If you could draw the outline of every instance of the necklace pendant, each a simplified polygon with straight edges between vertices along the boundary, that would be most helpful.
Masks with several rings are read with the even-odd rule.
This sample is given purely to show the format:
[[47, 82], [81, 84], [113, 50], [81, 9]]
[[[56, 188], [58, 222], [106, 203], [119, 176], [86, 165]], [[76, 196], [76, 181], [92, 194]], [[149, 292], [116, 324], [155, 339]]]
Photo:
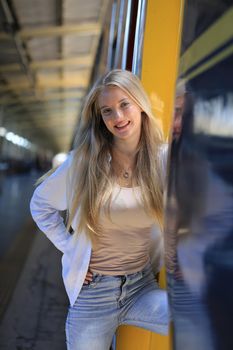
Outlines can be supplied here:
[[125, 171], [123, 174], [123, 177], [127, 179], [129, 178], [129, 172]]

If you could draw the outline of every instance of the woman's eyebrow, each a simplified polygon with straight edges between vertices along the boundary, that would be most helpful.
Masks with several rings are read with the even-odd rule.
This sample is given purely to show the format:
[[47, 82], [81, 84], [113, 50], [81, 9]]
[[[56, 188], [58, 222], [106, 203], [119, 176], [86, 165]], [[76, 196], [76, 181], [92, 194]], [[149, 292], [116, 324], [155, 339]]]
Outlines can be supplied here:
[[[126, 100], [128, 100], [128, 98], [126, 97], [124, 98], [122, 98], [122, 99], [117, 102], [120, 103]], [[104, 105], [100, 107], [100, 110], [104, 108], [109, 108], [109, 106], [105, 105]]]
[[100, 110], [104, 108], [109, 108], [109, 106], [103, 105], [105, 106], [101, 106], [100, 109]]

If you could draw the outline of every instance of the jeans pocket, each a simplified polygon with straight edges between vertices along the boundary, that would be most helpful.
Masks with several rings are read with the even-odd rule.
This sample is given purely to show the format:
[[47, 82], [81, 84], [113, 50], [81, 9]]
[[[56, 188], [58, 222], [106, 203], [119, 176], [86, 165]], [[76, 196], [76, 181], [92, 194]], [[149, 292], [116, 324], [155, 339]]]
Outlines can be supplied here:
[[102, 279], [102, 275], [97, 273], [93, 273], [93, 277], [91, 282], [90, 280], [90, 283], [89, 283], [85, 286], [90, 289], [95, 288], [101, 280]]

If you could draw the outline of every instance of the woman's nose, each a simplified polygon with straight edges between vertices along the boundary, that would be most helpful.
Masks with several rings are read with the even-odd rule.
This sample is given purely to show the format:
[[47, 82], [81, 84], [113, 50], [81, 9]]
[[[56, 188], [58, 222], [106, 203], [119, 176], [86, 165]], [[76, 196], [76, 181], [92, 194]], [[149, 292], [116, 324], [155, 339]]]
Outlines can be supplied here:
[[114, 109], [113, 118], [116, 119], [120, 119], [122, 116], [122, 111], [118, 109], [116, 109], [115, 111]]

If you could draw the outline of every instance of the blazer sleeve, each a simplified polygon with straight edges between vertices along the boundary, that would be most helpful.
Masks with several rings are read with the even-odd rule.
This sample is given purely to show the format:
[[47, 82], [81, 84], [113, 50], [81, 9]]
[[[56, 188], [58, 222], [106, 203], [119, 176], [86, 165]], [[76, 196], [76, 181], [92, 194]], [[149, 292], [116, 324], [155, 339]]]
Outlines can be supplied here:
[[58, 249], [64, 253], [67, 243], [70, 237], [60, 213], [62, 211], [67, 209], [67, 189], [68, 173], [71, 163], [72, 154], [70, 154], [64, 163], [56, 169], [56, 171], [43, 181], [35, 190], [31, 199], [30, 204], [31, 215], [39, 228], [50, 240]]

